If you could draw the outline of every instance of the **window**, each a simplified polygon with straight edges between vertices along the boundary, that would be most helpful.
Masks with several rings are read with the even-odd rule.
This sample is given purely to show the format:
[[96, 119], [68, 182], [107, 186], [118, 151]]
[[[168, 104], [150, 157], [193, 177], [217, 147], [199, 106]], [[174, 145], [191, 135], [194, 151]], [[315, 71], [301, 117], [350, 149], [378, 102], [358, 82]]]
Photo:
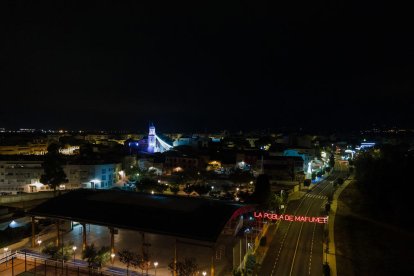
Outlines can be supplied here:
[[102, 169], [102, 174], [106, 174], [106, 169], [104, 169], [106, 168]]
[[106, 175], [102, 175], [102, 181], [106, 180]]

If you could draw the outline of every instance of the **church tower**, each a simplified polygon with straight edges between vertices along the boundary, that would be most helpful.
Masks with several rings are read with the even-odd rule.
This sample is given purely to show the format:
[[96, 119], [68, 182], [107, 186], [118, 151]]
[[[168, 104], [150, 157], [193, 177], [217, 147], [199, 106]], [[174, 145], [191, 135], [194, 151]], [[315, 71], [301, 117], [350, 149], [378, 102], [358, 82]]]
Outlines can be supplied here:
[[155, 127], [151, 122], [149, 127], [148, 142], [148, 152], [154, 152], [156, 145], [156, 139], [155, 135], [156, 135], [155, 131]]

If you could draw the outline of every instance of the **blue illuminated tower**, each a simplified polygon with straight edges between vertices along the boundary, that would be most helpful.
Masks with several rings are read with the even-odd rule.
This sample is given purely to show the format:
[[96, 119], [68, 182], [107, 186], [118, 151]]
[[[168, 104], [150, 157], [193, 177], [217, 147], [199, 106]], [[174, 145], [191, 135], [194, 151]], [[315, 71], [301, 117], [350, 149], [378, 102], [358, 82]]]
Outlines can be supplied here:
[[156, 138], [155, 127], [151, 122], [149, 127], [148, 142], [148, 152], [154, 152], [154, 151], [156, 147]]

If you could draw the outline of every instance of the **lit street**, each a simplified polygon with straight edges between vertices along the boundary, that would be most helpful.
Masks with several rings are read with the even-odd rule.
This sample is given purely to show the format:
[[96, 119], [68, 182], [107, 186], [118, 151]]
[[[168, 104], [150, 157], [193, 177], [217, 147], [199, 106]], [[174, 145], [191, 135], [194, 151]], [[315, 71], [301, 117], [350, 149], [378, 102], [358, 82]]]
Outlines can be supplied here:
[[[263, 262], [259, 275], [322, 275], [323, 257], [323, 241], [325, 224], [281, 221], [278, 229], [269, 248], [267, 255]], [[295, 201], [289, 204], [286, 213], [307, 216], [324, 216], [324, 207], [327, 200], [327, 196], [331, 191], [332, 187], [331, 182], [339, 177], [343, 177], [343, 173], [336, 171], [322, 181], [310, 192], [305, 195], [301, 200]]]

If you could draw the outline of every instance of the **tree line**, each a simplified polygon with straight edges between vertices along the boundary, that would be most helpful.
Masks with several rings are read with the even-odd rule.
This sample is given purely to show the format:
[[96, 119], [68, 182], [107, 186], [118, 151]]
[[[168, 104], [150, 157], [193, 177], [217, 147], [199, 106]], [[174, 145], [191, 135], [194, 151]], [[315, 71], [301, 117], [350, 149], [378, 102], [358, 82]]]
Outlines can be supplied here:
[[389, 222], [409, 226], [408, 222], [402, 219], [410, 216], [411, 198], [414, 191], [413, 185], [414, 157], [413, 151], [410, 151], [408, 145], [385, 145], [359, 154], [355, 160], [355, 177], [357, 181], [357, 186], [363, 195], [365, 200], [373, 214]]

